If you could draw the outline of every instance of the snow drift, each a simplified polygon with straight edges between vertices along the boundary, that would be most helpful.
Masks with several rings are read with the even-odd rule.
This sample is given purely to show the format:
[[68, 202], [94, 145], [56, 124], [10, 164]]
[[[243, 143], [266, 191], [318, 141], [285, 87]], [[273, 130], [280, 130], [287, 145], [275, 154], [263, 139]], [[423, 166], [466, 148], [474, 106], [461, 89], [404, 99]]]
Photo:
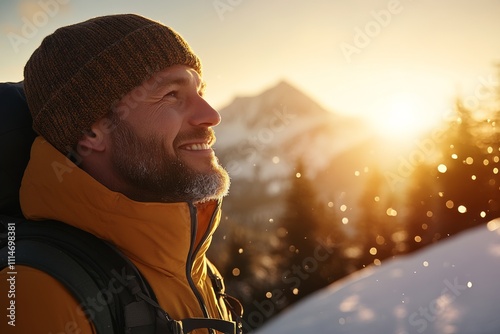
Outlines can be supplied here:
[[483, 226], [477, 227], [415, 253], [389, 261], [379, 267], [371, 267], [360, 271], [314, 294], [272, 320], [256, 333], [260, 334], [299, 333], [402, 334], [425, 333], [484, 334], [489, 333], [496, 334], [500, 332], [500, 219], [496, 219]]

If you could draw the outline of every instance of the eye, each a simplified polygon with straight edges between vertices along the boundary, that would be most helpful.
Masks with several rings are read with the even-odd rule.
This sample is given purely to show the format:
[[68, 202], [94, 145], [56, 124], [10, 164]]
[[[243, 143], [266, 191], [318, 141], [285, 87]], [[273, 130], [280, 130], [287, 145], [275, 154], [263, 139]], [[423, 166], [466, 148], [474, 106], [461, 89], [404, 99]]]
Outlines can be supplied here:
[[168, 93], [163, 96], [166, 97], [170, 97], [177, 98], [178, 96], [178, 91], [169, 91]]

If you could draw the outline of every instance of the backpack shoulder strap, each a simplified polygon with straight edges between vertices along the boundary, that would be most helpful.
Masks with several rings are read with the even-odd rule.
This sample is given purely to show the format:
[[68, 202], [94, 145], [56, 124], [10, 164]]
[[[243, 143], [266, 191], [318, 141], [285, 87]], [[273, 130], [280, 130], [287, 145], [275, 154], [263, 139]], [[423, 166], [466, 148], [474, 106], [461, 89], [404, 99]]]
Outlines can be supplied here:
[[[138, 282], [137, 274], [121, 256], [117, 254], [115, 249], [100, 239], [91, 234], [60, 222], [54, 221], [36, 222], [4, 216], [0, 216], [0, 221], [6, 231], [7, 224], [15, 224], [16, 238], [16, 263], [30, 266], [48, 273], [65, 285], [70, 292], [81, 304], [82, 310], [94, 325], [98, 333], [108, 334], [115, 333], [155, 333], [158, 320], [154, 309], [148, 303], [144, 303], [138, 296], [138, 292], [155, 301], [155, 297], [149, 286], [142, 281]], [[100, 308], [98, 312], [87, 304], [88, 298], [105, 301], [106, 307]], [[1, 251], [0, 256], [0, 269], [8, 265], [7, 252]], [[2, 235], [0, 246], [3, 250], [7, 245], [7, 239]]]
[[[90, 296], [98, 296], [100, 292], [100, 288], [89, 274], [72, 258], [53, 245], [35, 240], [21, 240], [16, 247], [16, 263], [22, 265], [26, 265], [50, 274], [53, 277], [63, 284], [78, 301], [84, 301]], [[114, 324], [113, 317], [109, 307], [105, 307], [99, 312], [93, 312], [91, 318], [96, 329], [97, 333], [112, 334], [116, 331], [114, 327], [108, 324]]]

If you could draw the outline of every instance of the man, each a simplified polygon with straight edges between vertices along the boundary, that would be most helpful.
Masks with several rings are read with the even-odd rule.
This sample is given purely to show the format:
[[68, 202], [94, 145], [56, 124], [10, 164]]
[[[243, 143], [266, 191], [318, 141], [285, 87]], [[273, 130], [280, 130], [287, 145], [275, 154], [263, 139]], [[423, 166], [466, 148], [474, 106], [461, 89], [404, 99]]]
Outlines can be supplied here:
[[[30, 161], [24, 175], [20, 192], [21, 207], [26, 218], [35, 220], [54, 219], [84, 230], [112, 243], [134, 263], [150, 284], [161, 307], [174, 319], [195, 317], [231, 319], [226, 306], [217, 298], [207, 272], [216, 270], [205, 255], [219, 221], [221, 198], [228, 193], [229, 177], [216, 158], [212, 149], [215, 139], [212, 128], [220, 122], [220, 115], [202, 97], [204, 88], [200, 61], [180, 35], [166, 26], [136, 15], [113, 15], [95, 18], [78, 24], [61, 28], [45, 39], [26, 64], [24, 86], [33, 121], [33, 127], [40, 136], [33, 143]], [[81, 305], [73, 298], [61, 283], [44, 272], [18, 264], [16, 280], [16, 327], [6, 327], [5, 320], [0, 327], [18, 333], [94, 333], [94, 328], [87, 316], [104, 308], [102, 299], [91, 299]], [[5, 270], [2, 274], [2, 292], [6, 289]], [[206, 329], [195, 333], [209, 333]]]

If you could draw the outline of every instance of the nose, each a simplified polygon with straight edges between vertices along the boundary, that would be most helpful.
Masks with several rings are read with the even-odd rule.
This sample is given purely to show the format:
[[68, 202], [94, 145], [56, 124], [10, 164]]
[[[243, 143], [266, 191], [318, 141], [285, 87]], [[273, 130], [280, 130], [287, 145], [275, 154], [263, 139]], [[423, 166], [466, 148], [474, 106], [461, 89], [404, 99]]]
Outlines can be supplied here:
[[211, 107], [211, 106], [202, 96], [198, 96], [192, 116], [190, 122], [193, 124], [191, 125], [213, 127], [219, 124], [221, 120], [221, 117], [218, 111]]

